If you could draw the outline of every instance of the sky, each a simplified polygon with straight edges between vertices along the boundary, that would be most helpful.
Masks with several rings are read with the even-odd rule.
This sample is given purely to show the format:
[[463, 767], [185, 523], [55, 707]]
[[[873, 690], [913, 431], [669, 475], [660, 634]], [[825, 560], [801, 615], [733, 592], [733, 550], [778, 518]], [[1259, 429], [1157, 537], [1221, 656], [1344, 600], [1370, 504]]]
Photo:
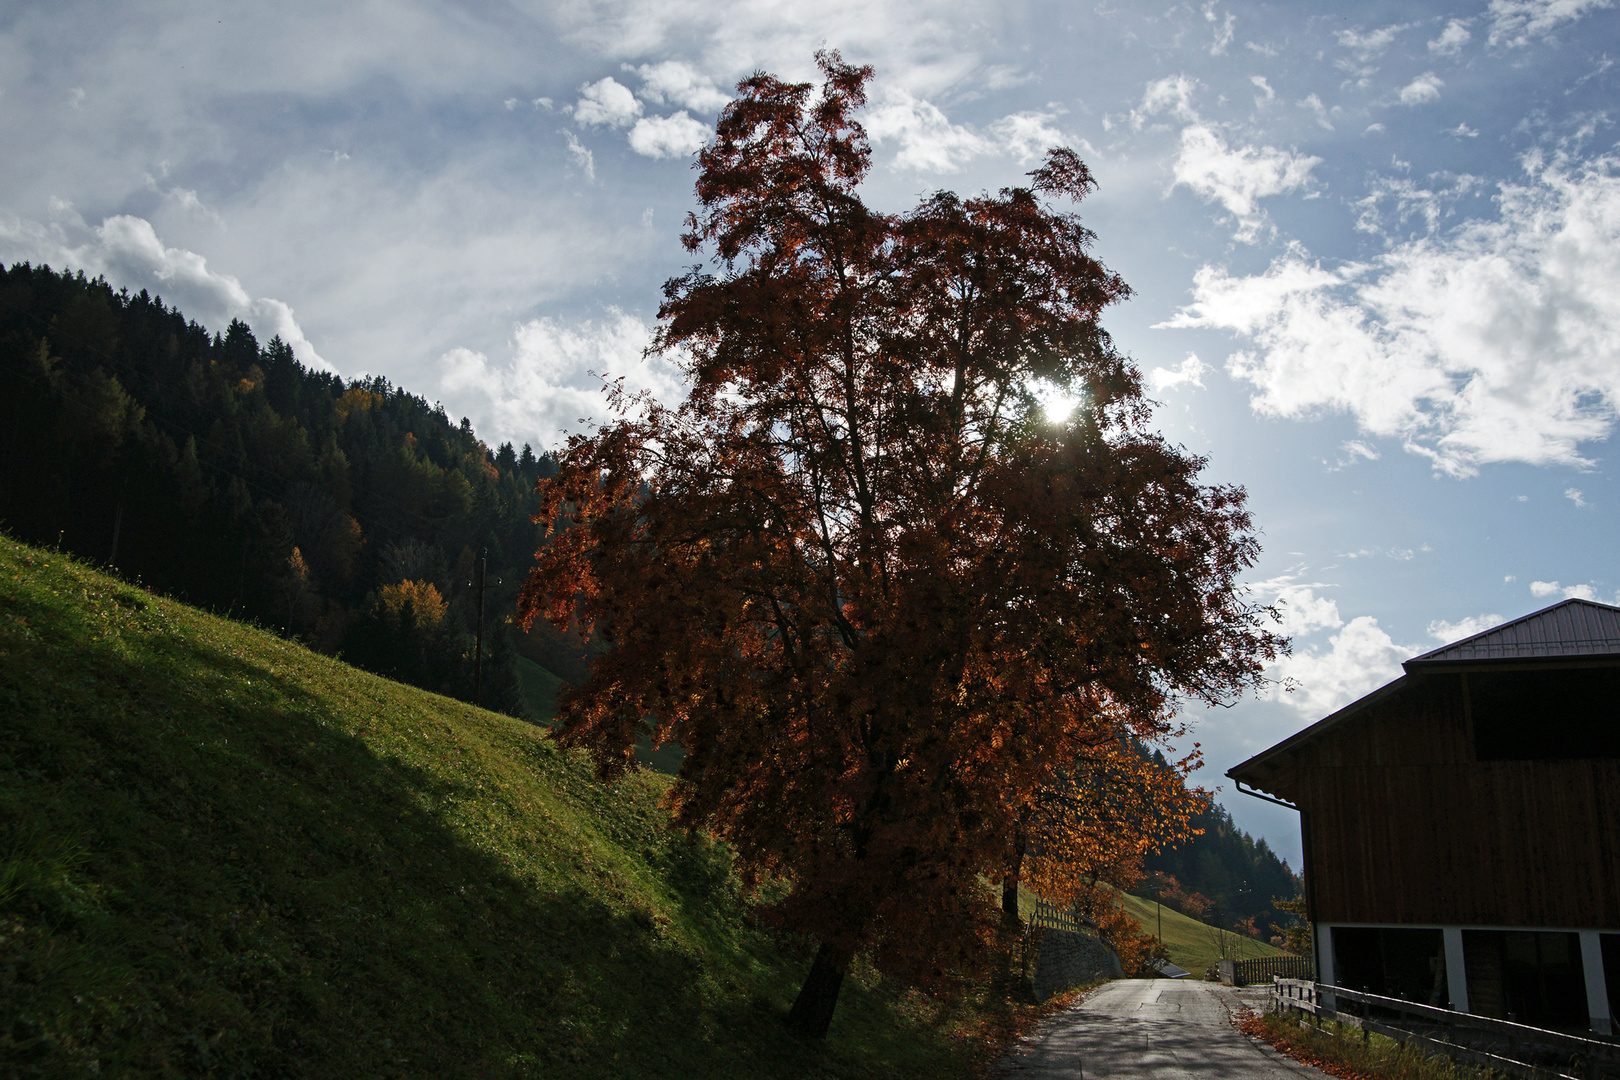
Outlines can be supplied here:
[[470, 420], [484, 440], [553, 448], [603, 415], [600, 375], [676, 400], [682, 384], [669, 363], [642, 357], [664, 282], [691, 263], [678, 238], [693, 199], [692, 157], [740, 79], [757, 70], [809, 80], [819, 46], [876, 69], [864, 122], [876, 148], [867, 201], [895, 212], [942, 188], [970, 194], [1020, 183], [1052, 144], [1076, 149], [1100, 183], [1079, 211], [1097, 235], [1096, 254], [1135, 290], [1104, 322], [1142, 369], [1166, 437], [1208, 458], [1207, 478], [1246, 487], [1264, 552], [1247, 581], [1256, 602], [1278, 604], [1295, 645], [1261, 690], [1225, 707], [1183, 714], [1208, 763], [1199, 775], [1239, 822], [1299, 867], [1298, 816], [1233, 791], [1225, 770], [1398, 675], [1402, 659], [1571, 596], [1620, 602], [1620, 487], [1609, 451], [1620, 399], [1620, 10], [1609, 0], [1359, 3], [1131, 3], [611, 0], [223, 4], [176, 0], [129, 5], [11, 1], [0, 15], [0, 259], [70, 268], [155, 294], [215, 331], [241, 317], [265, 340], [278, 333], [309, 366], [381, 376]]

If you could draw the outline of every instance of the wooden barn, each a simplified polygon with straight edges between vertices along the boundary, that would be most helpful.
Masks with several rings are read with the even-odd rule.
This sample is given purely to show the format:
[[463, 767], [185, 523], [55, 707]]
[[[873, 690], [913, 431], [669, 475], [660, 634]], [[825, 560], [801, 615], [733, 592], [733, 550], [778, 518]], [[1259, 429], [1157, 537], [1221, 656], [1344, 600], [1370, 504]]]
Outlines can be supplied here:
[[1620, 609], [1574, 598], [1407, 661], [1402, 676], [1227, 772], [1240, 789], [1294, 808], [1301, 814], [1307, 904], [1316, 932], [1319, 981], [1544, 1027], [1619, 1035], [1612, 1013], [1620, 1003]]

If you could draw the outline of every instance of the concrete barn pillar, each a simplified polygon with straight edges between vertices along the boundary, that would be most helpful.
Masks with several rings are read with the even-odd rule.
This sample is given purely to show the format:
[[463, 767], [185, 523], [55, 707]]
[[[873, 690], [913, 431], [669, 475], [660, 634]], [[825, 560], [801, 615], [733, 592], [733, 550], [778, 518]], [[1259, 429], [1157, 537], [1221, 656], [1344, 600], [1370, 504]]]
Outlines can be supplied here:
[[1465, 1013], [1470, 1011], [1463, 946], [1462, 927], [1442, 927], [1443, 944], [1448, 992], [1452, 1010]]
[[[1337, 985], [1334, 967], [1334, 954], [1332, 930], [1330, 926], [1318, 923], [1315, 929], [1315, 939], [1318, 975], [1318, 982], [1327, 985]], [[1336, 1009], [1336, 999], [1331, 993], [1319, 996], [1319, 1005], [1330, 1010]]]
[[1591, 1029], [1594, 1033], [1605, 1036], [1613, 1034], [1610, 1021], [1611, 1005], [1608, 998], [1599, 931], [1584, 930], [1579, 932], [1580, 951], [1588, 1004], [1588, 1011]]

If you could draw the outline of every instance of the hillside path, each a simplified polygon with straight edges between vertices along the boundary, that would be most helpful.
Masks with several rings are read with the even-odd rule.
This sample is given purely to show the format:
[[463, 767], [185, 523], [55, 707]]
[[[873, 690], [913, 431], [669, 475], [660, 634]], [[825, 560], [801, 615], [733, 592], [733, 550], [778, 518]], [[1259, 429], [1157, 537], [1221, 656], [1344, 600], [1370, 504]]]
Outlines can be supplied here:
[[1256, 1044], [1230, 1025], [1230, 1014], [1245, 1005], [1259, 1012], [1265, 1008], [1266, 988], [1236, 989], [1193, 980], [1133, 979], [1110, 982], [1088, 996], [1080, 1005], [1050, 1018], [1033, 1036], [999, 1062], [988, 1075], [996, 1080], [1200, 1080], [1333, 1080], [1326, 1073], [1290, 1060], [1270, 1048]]

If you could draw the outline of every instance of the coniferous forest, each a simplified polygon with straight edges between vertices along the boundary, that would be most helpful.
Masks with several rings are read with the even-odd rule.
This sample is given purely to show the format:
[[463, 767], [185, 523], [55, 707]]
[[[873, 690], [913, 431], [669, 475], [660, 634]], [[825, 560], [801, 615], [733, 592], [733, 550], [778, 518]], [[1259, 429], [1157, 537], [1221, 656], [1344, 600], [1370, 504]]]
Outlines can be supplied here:
[[508, 444], [492, 450], [438, 406], [378, 378], [350, 380], [304, 367], [279, 337], [261, 344], [242, 321], [213, 334], [153, 296], [115, 291], [102, 280], [20, 264], [0, 272], [0, 526], [21, 540], [68, 551], [200, 607], [253, 621], [385, 676], [466, 700], [474, 699], [479, 559], [486, 559], [480, 696], [484, 706], [541, 720], [559, 680], [583, 679], [583, 645], [545, 625], [525, 635], [510, 625], [517, 589], [537, 547], [535, 482], [556, 469], [550, 454]]
[[[1162, 886], [1169, 886], [1164, 901], [1204, 921], [1227, 928], [1237, 928], [1271, 942], [1297, 921], [1296, 916], [1275, 906], [1277, 901], [1290, 901], [1303, 892], [1302, 880], [1263, 838], [1257, 839], [1235, 825], [1228, 810], [1212, 800], [1191, 822], [1199, 833], [1175, 849], [1147, 856], [1144, 877], [1132, 891], [1151, 898]], [[1181, 901], [1195, 893], [1205, 902], [1188, 905]]]

